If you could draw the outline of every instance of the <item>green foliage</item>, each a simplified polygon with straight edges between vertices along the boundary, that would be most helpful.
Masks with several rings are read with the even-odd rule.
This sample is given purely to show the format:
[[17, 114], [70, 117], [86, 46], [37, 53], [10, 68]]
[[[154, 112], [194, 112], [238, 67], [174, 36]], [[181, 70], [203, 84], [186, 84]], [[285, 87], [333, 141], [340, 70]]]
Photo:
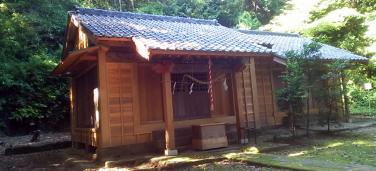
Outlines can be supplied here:
[[339, 120], [341, 112], [339, 107], [342, 102], [343, 95], [345, 93], [341, 87], [341, 78], [346, 77], [344, 74], [344, 70], [348, 67], [348, 61], [340, 60], [334, 60], [329, 63], [325, 64], [324, 67], [325, 72], [322, 76], [323, 81], [324, 85], [320, 94], [321, 103], [320, 108], [320, 115], [321, 117], [319, 121], [322, 123], [324, 119], [328, 126], [328, 131], [330, 131], [330, 122]]
[[7, 120], [15, 120], [21, 123], [27, 123], [33, 121], [43, 121], [45, 128], [51, 128], [56, 126], [59, 121], [68, 116], [68, 104], [66, 80], [64, 79], [51, 77], [51, 72], [57, 64], [61, 50], [66, 22], [66, 11], [74, 6], [66, 1], [59, 3], [53, 3], [48, 0], [36, 0], [34, 1], [3, 1], [0, 4], [0, 33], [1, 37], [0, 42], [0, 122], [6, 125]]
[[310, 20], [313, 21], [319, 19], [323, 17], [332, 11], [342, 8], [346, 7], [349, 8], [353, 8], [362, 13], [372, 12], [376, 10], [376, 4], [374, 0], [338, 0], [334, 1], [330, 0], [325, 0], [320, 3], [324, 4], [321, 8], [319, 7], [315, 10], [311, 12]]
[[[318, 60], [320, 54], [318, 50], [322, 47], [317, 43], [313, 42], [309, 44], [305, 44], [303, 50], [300, 52], [291, 51], [286, 54], [287, 58], [286, 68], [286, 72], [282, 75], [282, 79], [286, 86], [279, 91], [279, 99], [288, 103], [293, 103], [299, 105], [303, 102], [300, 101], [310, 93], [306, 90], [314, 88], [314, 84], [316, 84], [320, 78], [323, 73], [321, 71], [319, 67], [321, 60]], [[302, 107], [294, 106], [296, 110], [297, 109]], [[302, 109], [298, 110], [302, 112]]]
[[[329, 129], [329, 123], [333, 120], [338, 121], [340, 112], [337, 105], [342, 102], [342, 98], [345, 93], [341, 87], [341, 80], [344, 76], [344, 71], [348, 66], [348, 62], [343, 60], [333, 61], [326, 63], [323, 60], [319, 59], [320, 55], [319, 50], [322, 46], [319, 44], [314, 42], [310, 44], [306, 44], [301, 52], [287, 52], [286, 72], [281, 76], [285, 86], [278, 91], [277, 93], [279, 100], [287, 105], [288, 115], [293, 129], [295, 126], [295, 121], [298, 116], [306, 118], [306, 125], [308, 130], [310, 120], [309, 119], [310, 110], [309, 107], [309, 99], [314, 99], [319, 105], [320, 114], [321, 118], [319, 118], [321, 122], [325, 121], [328, 125], [328, 131]], [[304, 111], [304, 106], [308, 107]], [[305, 112], [306, 115], [301, 115]]]
[[[30, 122], [43, 123], [42, 127], [49, 128], [59, 125], [62, 119], [68, 119], [68, 96], [67, 81], [63, 78], [52, 77], [50, 73], [58, 63], [62, 48], [67, 20], [67, 11], [72, 10], [76, 6], [117, 10], [142, 12], [156, 14], [212, 19], [216, 19], [225, 26], [234, 27], [241, 24], [249, 28], [256, 28], [260, 25], [260, 21], [267, 22], [282, 6], [285, 0], [273, 0], [269, 1], [263, 0], [255, 6], [251, 6], [251, 1], [239, 0], [230, 1], [216, 0], [205, 1], [201, 0], [175, 0], [171, 1], [153, 0], [64, 0], [57, 2], [49, 0], [35, 0], [31, 1], [23, 0], [0, 0], [0, 123], [0, 127], [7, 126], [9, 120], [15, 121], [25, 126]], [[258, 10], [250, 9], [254, 7]]]
[[97, 7], [107, 9], [130, 11], [134, 11], [153, 14], [188, 17], [210, 19], [217, 19], [220, 24], [229, 27], [238, 27], [250, 29], [258, 28], [260, 25], [269, 22], [272, 17], [280, 12], [286, 0], [234, 0], [230, 1], [216, 0], [210, 0], [206, 1], [202, 0], [173, 0], [169, 1], [155, 0], [142, 0], [138, 1], [130, 0], [116, 0], [112, 1], [106, 0], [74, 0], [84, 7]]
[[244, 11], [238, 18], [238, 22], [237, 27], [243, 29], [255, 29], [261, 26], [261, 24], [259, 20], [257, 19], [256, 14], [252, 12]]
[[354, 106], [356, 105], [351, 106], [350, 110], [352, 115], [359, 116], [376, 117], [376, 109], [375, 107], [376, 103], [373, 101], [371, 101], [371, 107], [365, 106]]
[[336, 47], [342, 48], [358, 54], [364, 54], [365, 48], [369, 46], [372, 40], [364, 35], [368, 29], [364, 23], [366, 18], [352, 9], [348, 9], [344, 8], [344, 9], [335, 10], [319, 20], [316, 21], [310, 25], [310, 27], [303, 31], [304, 35], [311, 38], [316, 41], [332, 45]]
[[280, 102], [284, 103], [287, 107], [290, 127], [294, 136], [295, 136], [296, 119], [297, 114], [302, 112], [302, 108], [303, 100], [305, 97], [304, 76], [302, 67], [302, 63], [303, 59], [299, 52], [289, 51], [286, 55], [287, 58], [286, 63], [286, 71], [281, 77], [285, 85], [285, 86], [277, 91], [277, 94]]
[[305, 95], [304, 86], [303, 81], [304, 83], [304, 77], [301, 65], [302, 65], [302, 57], [296, 52], [291, 51], [286, 54], [287, 58], [286, 67], [286, 72], [281, 77], [284, 83], [285, 83], [285, 87], [280, 89], [279, 94], [280, 99], [285, 102], [289, 104], [297, 104], [297, 106], [301, 104], [300, 102]]
[[152, 2], [148, 3], [148, 5], [142, 6], [136, 9], [137, 12], [145, 13], [149, 14], [164, 15], [166, 7], [165, 5], [159, 2]]
[[[304, 35], [312, 38], [317, 41], [329, 44], [338, 47], [346, 49], [354, 53], [366, 56], [372, 56], [372, 52], [369, 48], [376, 39], [369, 36], [369, 32], [373, 32], [367, 26], [371, 26], [374, 21], [374, 12], [376, 9], [376, 3], [372, 0], [357, 1], [347, 0], [330, 1], [325, 0], [320, 4], [324, 4], [311, 13], [311, 18], [312, 22], [309, 28], [303, 31]], [[362, 109], [368, 107], [368, 101], [373, 99], [372, 95], [376, 92], [375, 88], [367, 92], [362, 87], [365, 82], [370, 82], [374, 85], [376, 85], [376, 76], [375, 78], [376, 69], [375, 62], [371, 59], [369, 63], [361, 65], [355, 63], [349, 64], [349, 69], [345, 72], [348, 82], [346, 82], [348, 90], [347, 96], [349, 96], [351, 104], [351, 109]], [[365, 110], [356, 110], [360, 112]], [[352, 114], [355, 110], [351, 110]]]

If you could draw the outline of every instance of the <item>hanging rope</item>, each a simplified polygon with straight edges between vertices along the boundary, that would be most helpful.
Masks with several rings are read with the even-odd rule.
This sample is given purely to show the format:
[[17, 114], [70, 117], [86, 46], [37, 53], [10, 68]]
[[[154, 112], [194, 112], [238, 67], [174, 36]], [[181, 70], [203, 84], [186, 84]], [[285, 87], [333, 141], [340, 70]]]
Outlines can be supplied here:
[[[184, 78], [188, 78], [197, 83], [202, 84], [209, 84], [209, 81], [203, 81], [193, 77], [193, 76], [186, 74], [183, 76], [183, 81], [184, 79]], [[223, 78], [227, 77], [226, 76], [225, 74], [222, 74], [216, 77], [216, 78], [212, 80], [212, 82], [216, 82], [222, 79]]]
[[213, 93], [212, 78], [212, 63], [211, 58], [209, 58], [208, 63], [208, 79], [209, 77], [208, 81], [209, 79], [208, 91], [210, 103], [210, 111], [214, 111], [214, 102]]

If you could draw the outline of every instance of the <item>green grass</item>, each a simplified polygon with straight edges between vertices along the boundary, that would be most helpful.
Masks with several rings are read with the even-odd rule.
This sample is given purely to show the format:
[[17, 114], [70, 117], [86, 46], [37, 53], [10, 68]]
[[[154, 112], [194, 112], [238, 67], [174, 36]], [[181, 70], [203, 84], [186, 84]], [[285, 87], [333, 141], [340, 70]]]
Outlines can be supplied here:
[[371, 129], [372, 131], [360, 131], [344, 133], [335, 136], [331, 136], [320, 138], [313, 142], [306, 142], [305, 146], [296, 146], [280, 152], [272, 153], [276, 154], [289, 157], [290, 158], [311, 159], [335, 162], [339, 164], [354, 164], [367, 165], [376, 167], [376, 129]]
[[376, 117], [376, 107], [375, 109], [372, 105], [370, 109], [368, 106], [351, 106], [350, 108], [350, 112], [352, 115], [361, 116], [371, 116]]
[[280, 168], [303, 170], [376, 170], [376, 128], [370, 128], [362, 129], [351, 132], [343, 132], [339, 134], [331, 135], [316, 135], [315, 137], [307, 138], [300, 138], [294, 141], [294, 145], [281, 151], [273, 152], [267, 154], [263, 153], [252, 154], [242, 153], [236, 153], [228, 154], [227, 158], [238, 161], [243, 161], [248, 163]]
[[[327, 171], [348, 170], [376, 170], [376, 127], [371, 127], [350, 131], [342, 132], [330, 135], [319, 134], [315, 134], [308, 138], [299, 138], [291, 142], [293, 145], [280, 151], [265, 153], [260, 153], [253, 148], [244, 148], [240, 151], [236, 150], [228, 151], [219, 151], [215, 152], [211, 151], [186, 153], [176, 157], [168, 157], [161, 161], [165, 164], [192, 162], [192, 166], [185, 167], [183, 170], [250, 170], [250, 167], [256, 165], [259, 170], [270, 170], [270, 168], [275, 168], [293, 170], [323, 170]], [[197, 161], [208, 159], [220, 159], [204, 164], [194, 163]]]

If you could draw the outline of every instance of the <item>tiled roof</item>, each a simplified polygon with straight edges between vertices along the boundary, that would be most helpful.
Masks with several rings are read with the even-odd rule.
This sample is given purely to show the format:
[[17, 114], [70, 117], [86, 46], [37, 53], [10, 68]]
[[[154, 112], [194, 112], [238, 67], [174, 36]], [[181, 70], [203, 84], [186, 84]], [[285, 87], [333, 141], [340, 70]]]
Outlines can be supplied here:
[[[268, 43], [273, 45], [272, 49], [278, 56], [284, 57], [286, 52], [293, 50], [295, 51], [299, 51], [303, 49], [303, 45], [312, 42], [312, 40], [302, 37], [298, 34], [285, 33], [271, 32], [262, 31], [244, 30], [239, 30], [240, 32], [245, 33], [249, 35], [255, 39], [258, 39], [264, 41], [264, 43]], [[365, 57], [354, 54], [348, 51], [325, 44], [320, 43], [321, 47], [319, 51], [322, 59], [334, 59], [357, 60], [367, 60], [367, 58]]]
[[249, 35], [241, 33], [235, 30], [222, 26], [215, 20], [208, 20], [187, 18], [179, 17], [163, 16], [125, 12], [110, 11], [97, 9], [78, 8], [74, 11], [68, 13], [83, 26], [94, 35], [99, 37], [130, 38], [138, 45], [142, 45], [147, 50], [183, 50], [213, 52], [240, 52], [263, 53], [271, 53], [271, 49], [261, 45], [263, 43]]

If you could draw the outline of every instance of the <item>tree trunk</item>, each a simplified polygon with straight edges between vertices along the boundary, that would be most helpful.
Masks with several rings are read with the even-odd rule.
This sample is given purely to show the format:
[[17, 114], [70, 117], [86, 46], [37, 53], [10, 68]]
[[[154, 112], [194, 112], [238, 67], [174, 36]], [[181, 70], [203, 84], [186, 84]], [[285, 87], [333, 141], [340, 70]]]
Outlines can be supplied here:
[[310, 120], [310, 96], [311, 98], [310, 93], [310, 89], [308, 89], [307, 103], [306, 116], [306, 136], [309, 136], [309, 132]]
[[133, 12], [135, 8], [134, 1], [134, 0], [130, 0], [132, 9]]
[[122, 11], [122, 0], [119, 0], [119, 11]]
[[295, 113], [294, 115], [292, 104], [289, 104], [289, 110], [290, 124], [290, 128], [292, 132], [293, 136], [294, 138], [296, 134], [295, 135], [296, 131], [295, 133]]
[[329, 97], [330, 95], [329, 100], [329, 111], [327, 115], [327, 124], [328, 128], [327, 126], [327, 132], [330, 133], [330, 119], [332, 112], [333, 98], [330, 94]]
[[349, 103], [349, 99], [347, 95], [348, 90], [347, 92], [346, 78], [343, 72], [342, 73], [341, 80], [343, 91], [342, 96], [343, 94], [344, 104], [344, 118], [346, 122], [349, 122], [350, 118]]

